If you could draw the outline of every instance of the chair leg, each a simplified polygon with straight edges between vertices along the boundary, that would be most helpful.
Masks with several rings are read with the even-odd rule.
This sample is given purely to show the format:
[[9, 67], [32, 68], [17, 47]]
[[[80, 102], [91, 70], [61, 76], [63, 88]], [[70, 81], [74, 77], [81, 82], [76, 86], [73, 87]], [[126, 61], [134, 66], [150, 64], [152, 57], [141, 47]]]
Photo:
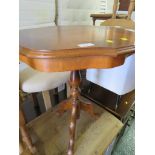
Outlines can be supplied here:
[[57, 105], [59, 103], [59, 101], [58, 88], [58, 87], [54, 89], [54, 98]]
[[112, 17], [114, 20], [116, 18], [116, 14], [118, 6], [118, 4], [119, 0], [114, 0], [113, 8], [113, 12]]
[[50, 95], [49, 91], [42, 91], [43, 98], [45, 106], [46, 111], [52, 107], [50, 96]]
[[71, 97], [70, 96], [70, 87], [69, 82], [66, 83], [67, 91], [66, 89], [67, 93], [67, 98]]
[[32, 141], [29, 134], [28, 135], [28, 131], [26, 127], [26, 123], [23, 111], [22, 111], [20, 107], [19, 112], [19, 119], [20, 123], [19, 121], [19, 127], [21, 135], [22, 140], [26, 145], [32, 154], [34, 154], [36, 152], [36, 148], [33, 146]]
[[19, 143], [19, 154], [22, 154], [24, 147], [23, 149], [23, 144], [20, 140]]
[[32, 93], [32, 97], [34, 105], [34, 108], [37, 115], [38, 117], [41, 113], [41, 112], [38, 100], [37, 95], [37, 93]]

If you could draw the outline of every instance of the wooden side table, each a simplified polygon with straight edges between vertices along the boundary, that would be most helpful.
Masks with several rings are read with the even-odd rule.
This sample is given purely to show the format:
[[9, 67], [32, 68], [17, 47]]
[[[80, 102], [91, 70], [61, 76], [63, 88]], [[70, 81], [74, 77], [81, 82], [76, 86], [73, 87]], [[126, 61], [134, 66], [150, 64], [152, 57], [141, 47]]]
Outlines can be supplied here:
[[69, 129], [70, 137], [68, 149], [68, 155], [74, 155], [74, 145], [75, 137], [76, 121], [80, 116], [80, 110], [87, 111], [92, 117], [97, 115], [94, 113], [92, 104], [86, 103], [81, 99], [80, 94], [79, 86], [81, 79], [79, 71], [83, 69], [94, 68], [110, 68], [118, 66], [123, 64], [126, 56], [127, 56], [135, 52], [134, 39], [134, 32], [119, 28], [113, 27], [109, 27], [79, 26], [58, 26], [56, 27], [50, 27], [33, 29], [25, 30], [20, 31], [20, 60], [26, 63], [35, 69], [46, 72], [52, 72], [71, 71], [70, 80], [71, 93], [70, 98], [63, 102], [57, 112], [61, 114], [67, 110], [71, 110], [71, 119]]

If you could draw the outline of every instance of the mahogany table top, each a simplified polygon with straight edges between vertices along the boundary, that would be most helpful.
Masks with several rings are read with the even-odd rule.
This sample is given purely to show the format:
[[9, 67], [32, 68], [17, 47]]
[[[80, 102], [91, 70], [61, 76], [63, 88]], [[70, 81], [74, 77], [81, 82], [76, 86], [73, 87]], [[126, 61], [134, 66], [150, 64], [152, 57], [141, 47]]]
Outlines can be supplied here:
[[19, 41], [20, 47], [20, 59], [28, 64], [32, 67], [39, 70], [48, 72], [53, 71], [62, 71], [82, 69], [93, 68], [109, 68], [113, 67], [118, 66], [124, 63], [124, 60], [126, 55], [134, 53], [135, 48], [134, 41], [134, 31], [120, 28], [121, 27], [115, 27], [93, 26], [51, 26], [53, 27], [48, 27], [23, 30], [20, 31]]

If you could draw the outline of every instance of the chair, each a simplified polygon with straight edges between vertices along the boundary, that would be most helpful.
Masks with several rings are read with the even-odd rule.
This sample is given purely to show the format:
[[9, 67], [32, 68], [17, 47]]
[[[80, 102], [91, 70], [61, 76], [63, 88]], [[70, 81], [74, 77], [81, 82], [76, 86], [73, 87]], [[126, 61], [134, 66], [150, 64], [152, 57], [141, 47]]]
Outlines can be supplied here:
[[29, 134], [28, 130], [26, 126], [26, 121], [22, 106], [22, 102], [23, 103], [25, 98], [22, 92], [23, 91], [19, 91], [19, 132], [20, 130], [19, 135], [19, 147], [20, 155], [23, 151], [24, 145], [25, 143], [25, 145], [32, 154], [36, 153], [36, 151], [37, 151], [35, 146], [34, 146], [31, 138]]
[[[20, 88], [21, 90], [27, 93], [31, 93], [33, 94], [37, 92], [42, 92], [43, 97], [46, 110], [47, 110], [52, 106], [49, 93], [49, 90], [54, 89], [61, 85], [66, 83], [69, 80], [70, 72], [54, 72], [50, 73], [40, 72], [35, 70], [23, 63], [20, 63], [20, 74], [19, 72]], [[35, 96], [32, 97], [35, 98]]]
[[[135, 89], [135, 78], [134, 80], [135, 73], [135, 55], [130, 55], [132, 56], [127, 57], [124, 64], [121, 66], [110, 69], [91, 69], [87, 70], [86, 77], [87, 80], [92, 82], [113, 92], [119, 95], [123, 95]], [[117, 26], [125, 28], [132, 30], [135, 28], [135, 23], [129, 18], [127, 19], [109, 19], [102, 23], [101, 22], [101, 26]], [[133, 2], [131, 2], [129, 7], [128, 14], [131, 18], [131, 13], [130, 15], [131, 10], [131, 6], [132, 4], [132, 9], [134, 8], [133, 6]]]
[[[20, 90], [27, 93], [31, 93], [33, 98], [34, 104], [38, 111], [37, 110], [38, 115], [40, 112], [38, 108], [38, 106], [36, 94], [38, 92], [42, 92], [46, 110], [50, 108], [52, 104], [50, 99], [49, 90], [54, 89], [58, 87], [62, 84], [64, 84], [68, 81], [70, 74], [70, 72], [60, 72], [46, 73], [37, 71], [33, 69], [25, 64], [21, 62], [20, 61], [19, 68], [19, 74]], [[20, 3], [20, 17], [19, 21], [20, 25], [20, 30], [25, 29], [36, 28], [50, 26], [55, 26], [55, 0], [39, 1], [33, 1], [21, 0]], [[26, 145], [29, 149], [31, 153], [35, 153], [35, 150], [30, 137], [28, 133], [28, 129], [26, 127], [26, 122], [24, 118], [24, 114], [21, 110], [21, 105], [20, 107], [20, 117], [19, 115], [20, 121], [20, 128], [21, 138], [24, 143], [26, 143]]]
[[[25, 64], [21, 62], [20, 65], [19, 79], [20, 81], [20, 90], [27, 93], [31, 93], [33, 98], [35, 109], [38, 115], [40, 114], [40, 110], [38, 106], [37, 99], [36, 95], [34, 94], [37, 92], [42, 92], [43, 97], [46, 110], [47, 110], [52, 107], [50, 106], [52, 105], [51, 102], [49, 92], [49, 90], [54, 89], [61, 85], [62, 84], [66, 83], [68, 81], [70, 74], [70, 72], [60, 72], [46, 73], [37, 71], [33, 69]], [[22, 140], [26, 145], [32, 154], [36, 152], [36, 148], [34, 147], [30, 136], [28, 132], [28, 130], [26, 126], [26, 121], [24, 116], [24, 112], [22, 111], [22, 107], [20, 104], [20, 116], [19, 114], [20, 122], [20, 128], [21, 138]], [[21, 142], [20, 145], [21, 147]], [[21, 104], [21, 101], [20, 102]]]
[[[121, 2], [121, 5], [124, 5], [122, 3], [126, 2], [125, 1], [121, 0], [123, 1], [118, 0], [114, 0], [113, 9], [112, 19], [116, 19], [117, 9], [118, 11], [118, 12], [122, 13], [120, 12], [124, 13], [124, 11], [120, 11], [120, 5], [119, 7], [120, 4], [119, 3]], [[131, 16], [133, 12], [135, 5], [135, 0], [130, 0], [125, 3], [127, 3], [127, 5], [129, 1], [128, 12], [128, 14], [127, 19], [131, 19]]]
[[[68, 79], [69, 75], [69, 72], [61, 73], [47, 73], [39, 72], [35, 70], [23, 63], [20, 63], [19, 70], [20, 68], [20, 75], [19, 73], [20, 81], [20, 89], [25, 92], [30, 93], [32, 93], [33, 100], [36, 108], [38, 107], [37, 103], [36, 92], [42, 92], [46, 110], [48, 110], [51, 106], [49, 92], [49, 90], [53, 89], [57, 92], [56, 88], [62, 84], [66, 83]], [[20, 6], [20, 16], [19, 20], [20, 30], [27, 29], [44, 27], [51, 26], [55, 26], [55, 18], [56, 14], [55, 11], [56, 9], [55, 4], [55, 0], [39, 1], [33, 1], [21, 0], [19, 4]]]

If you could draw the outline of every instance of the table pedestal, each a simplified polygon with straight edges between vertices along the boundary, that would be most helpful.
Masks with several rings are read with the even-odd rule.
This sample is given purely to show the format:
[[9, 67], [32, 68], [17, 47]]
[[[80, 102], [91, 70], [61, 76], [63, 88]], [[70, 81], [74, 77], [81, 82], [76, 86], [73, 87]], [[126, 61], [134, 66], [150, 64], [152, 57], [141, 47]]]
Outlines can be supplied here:
[[61, 103], [60, 102], [60, 107], [57, 111], [57, 113], [61, 115], [62, 114], [66, 111], [69, 110], [71, 110], [71, 118], [69, 128], [70, 139], [69, 142], [68, 150], [67, 154], [69, 155], [73, 155], [74, 151], [75, 136], [76, 124], [76, 120], [80, 118], [80, 110], [82, 110], [88, 112], [91, 116], [96, 117], [97, 117], [97, 114], [94, 113], [93, 107], [91, 103], [84, 103], [80, 97], [79, 88], [79, 84], [80, 86], [81, 79], [80, 75], [79, 70], [75, 71], [72, 71], [70, 76], [70, 80], [71, 94], [70, 98], [66, 100]]

